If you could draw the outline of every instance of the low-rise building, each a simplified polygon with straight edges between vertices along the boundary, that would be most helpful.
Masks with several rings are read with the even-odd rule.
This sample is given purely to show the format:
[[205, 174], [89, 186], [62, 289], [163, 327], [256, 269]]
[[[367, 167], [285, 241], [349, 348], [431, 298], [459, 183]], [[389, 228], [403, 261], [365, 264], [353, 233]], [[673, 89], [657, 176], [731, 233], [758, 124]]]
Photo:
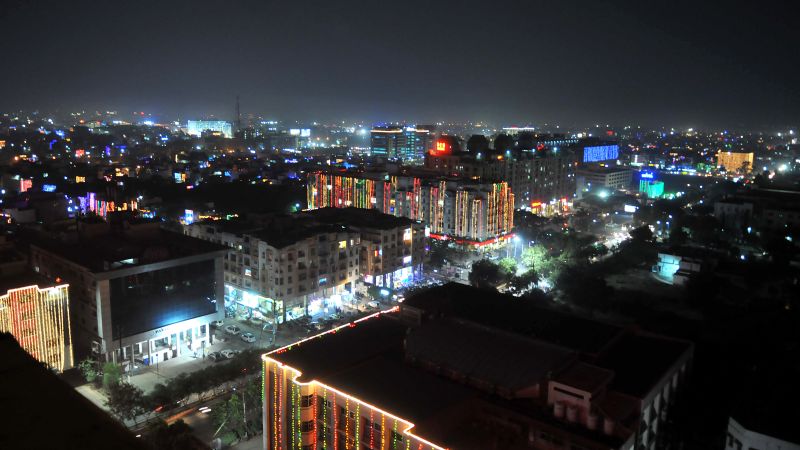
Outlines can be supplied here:
[[579, 168], [576, 172], [577, 186], [576, 194], [580, 198], [584, 192], [598, 192], [598, 190], [613, 191], [620, 190], [625, 191], [631, 187], [633, 177], [631, 169], [619, 167], [587, 166]]
[[294, 448], [422, 449], [427, 450], [493, 448], [651, 449], [660, 448], [669, 437], [667, 423], [691, 363], [694, 348], [690, 343], [593, 321], [461, 285], [450, 284], [419, 293], [392, 310], [370, 316], [317, 336], [264, 355], [264, 448], [271, 450]]

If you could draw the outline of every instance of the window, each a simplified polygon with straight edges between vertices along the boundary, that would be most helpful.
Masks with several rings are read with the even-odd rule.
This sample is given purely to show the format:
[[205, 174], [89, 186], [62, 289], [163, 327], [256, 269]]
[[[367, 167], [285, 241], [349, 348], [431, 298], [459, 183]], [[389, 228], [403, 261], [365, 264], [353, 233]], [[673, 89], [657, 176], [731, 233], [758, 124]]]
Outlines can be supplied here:
[[305, 395], [301, 397], [300, 406], [303, 407], [308, 407], [312, 406], [313, 402], [313, 395]]
[[314, 424], [313, 420], [311, 421], [306, 421], [301, 423], [301, 432], [310, 432], [314, 430]]

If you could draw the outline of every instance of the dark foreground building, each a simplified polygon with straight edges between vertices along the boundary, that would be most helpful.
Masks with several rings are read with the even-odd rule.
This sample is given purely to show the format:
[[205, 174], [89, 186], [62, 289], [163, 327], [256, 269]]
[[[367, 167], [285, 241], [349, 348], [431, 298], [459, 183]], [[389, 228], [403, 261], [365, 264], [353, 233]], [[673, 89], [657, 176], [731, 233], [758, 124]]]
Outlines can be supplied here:
[[0, 402], [3, 406], [2, 425], [0, 429], [0, 449], [29, 449], [100, 450], [112, 449], [123, 450], [144, 450], [149, 448], [122, 425], [93, 404], [20, 347], [16, 340], [9, 333], [0, 333]]
[[407, 449], [657, 449], [668, 431], [669, 413], [692, 360], [693, 347], [690, 343], [586, 319], [545, 308], [512, 297], [450, 283], [412, 296], [392, 312], [380, 313], [273, 352], [264, 356], [264, 432], [266, 449], [306, 448]]

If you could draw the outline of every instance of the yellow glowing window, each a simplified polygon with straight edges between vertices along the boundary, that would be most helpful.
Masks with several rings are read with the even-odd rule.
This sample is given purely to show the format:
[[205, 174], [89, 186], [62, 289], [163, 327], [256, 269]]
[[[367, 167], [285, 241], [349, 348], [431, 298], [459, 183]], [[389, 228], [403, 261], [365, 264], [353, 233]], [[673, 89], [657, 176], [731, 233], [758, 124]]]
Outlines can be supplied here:
[[412, 229], [410, 228], [406, 229], [405, 228], [403, 235], [403, 240], [407, 242], [412, 240]]
[[347, 241], [345, 240], [341, 241], [339, 241], [339, 248], [342, 249], [346, 249], [347, 247]]

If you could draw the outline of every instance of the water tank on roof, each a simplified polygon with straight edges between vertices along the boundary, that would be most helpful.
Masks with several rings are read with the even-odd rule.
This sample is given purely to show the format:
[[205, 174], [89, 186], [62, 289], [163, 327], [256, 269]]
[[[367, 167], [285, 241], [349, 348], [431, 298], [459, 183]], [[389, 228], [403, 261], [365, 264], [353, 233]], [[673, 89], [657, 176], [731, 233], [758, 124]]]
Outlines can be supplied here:
[[554, 405], [554, 416], [559, 419], [564, 418], [565, 412], [565, 407], [563, 403], [561, 402], [555, 402]]

